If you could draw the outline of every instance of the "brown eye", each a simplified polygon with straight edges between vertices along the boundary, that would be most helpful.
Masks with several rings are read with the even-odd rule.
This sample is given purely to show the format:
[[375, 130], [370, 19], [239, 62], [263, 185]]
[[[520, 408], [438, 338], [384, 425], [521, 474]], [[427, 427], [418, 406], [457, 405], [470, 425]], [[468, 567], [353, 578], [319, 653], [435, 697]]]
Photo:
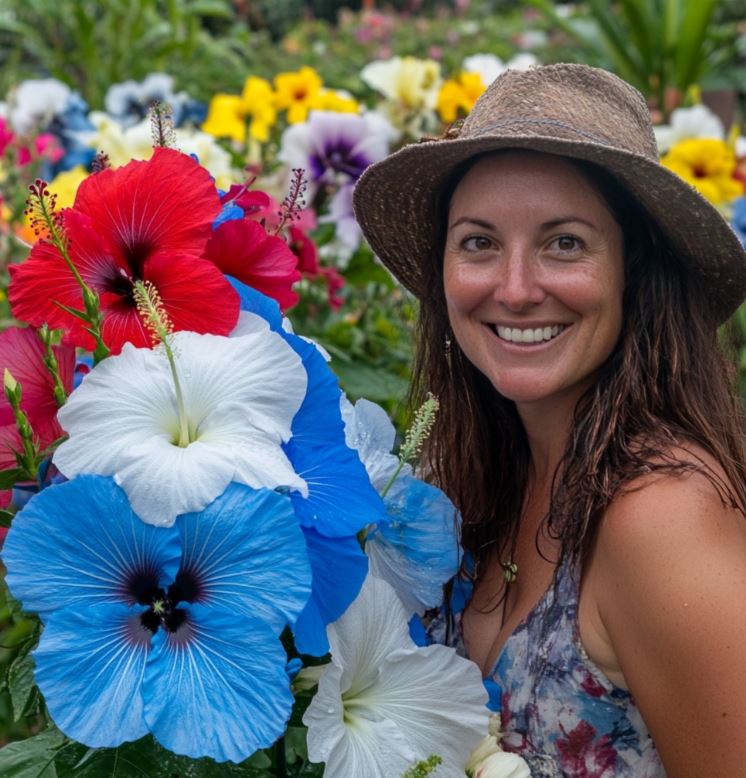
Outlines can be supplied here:
[[578, 242], [574, 237], [570, 236], [561, 236], [557, 241], [558, 248], [563, 251], [571, 251], [578, 247], [577, 246]]
[[467, 250], [474, 251], [480, 251], [487, 250], [491, 247], [492, 243], [489, 238], [482, 236], [471, 236], [464, 241], [463, 245]]

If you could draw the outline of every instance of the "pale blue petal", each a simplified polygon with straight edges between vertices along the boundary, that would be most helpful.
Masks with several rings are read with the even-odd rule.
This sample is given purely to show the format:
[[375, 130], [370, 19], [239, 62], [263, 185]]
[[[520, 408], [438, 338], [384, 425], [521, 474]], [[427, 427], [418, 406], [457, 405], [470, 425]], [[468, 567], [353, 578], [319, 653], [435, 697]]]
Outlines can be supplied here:
[[241, 762], [257, 750], [271, 745], [284, 731], [293, 703], [286, 671], [286, 654], [273, 630], [257, 620], [250, 621], [223, 610], [194, 605], [188, 608], [186, 620], [176, 633], [159, 630], [153, 638], [153, 650], [146, 670], [144, 690], [145, 716], [152, 733], [161, 744], [173, 752], [196, 758], [208, 756], [217, 761]]
[[59, 729], [70, 738], [91, 747], [115, 747], [124, 742], [138, 739], [148, 732], [143, 713], [141, 689], [152, 634], [141, 625], [139, 615], [144, 609], [140, 606], [132, 607], [116, 604], [97, 604], [89, 607], [63, 610], [52, 615], [45, 626], [39, 645], [33, 654], [36, 665], [36, 680], [52, 719]]
[[14, 519], [3, 549], [2, 558], [7, 570], [6, 580], [13, 596], [22, 602], [24, 609], [39, 613], [43, 618], [57, 609], [103, 602], [132, 604], [136, 601], [131, 589], [132, 578], [145, 576], [161, 586], [172, 580], [177, 571], [180, 554], [179, 536], [176, 530], [157, 528], [144, 524], [133, 512], [123, 491], [109, 477], [83, 475], [64, 483], [50, 487], [35, 496]]
[[271, 626], [276, 635], [289, 623], [294, 622], [308, 600], [311, 589], [311, 572], [304, 537], [288, 496], [265, 489], [255, 490], [235, 482], [202, 512], [179, 517], [176, 526], [181, 537], [183, 556], [178, 581], [183, 580], [187, 588], [191, 580], [196, 586], [195, 596], [190, 599], [203, 605], [231, 611], [251, 621], [243, 621], [248, 626], [260, 621]]
[[441, 604], [443, 596], [442, 586], [457, 572], [460, 563], [459, 530], [456, 509], [442, 491], [411, 476], [399, 476], [386, 496], [387, 519], [369, 536], [366, 546], [372, 574], [386, 581], [395, 589], [409, 615], [416, 613], [422, 614], [426, 610]]
[[339, 618], [357, 596], [366, 577], [368, 569], [368, 560], [355, 536], [344, 538], [328, 538], [310, 529], [304, 529], [313, 575], [313, 590], [307, 605], [294, 627], [296, 649], [301, 653], [317, 656], [322, 656], [330, 650], [325, 627]]

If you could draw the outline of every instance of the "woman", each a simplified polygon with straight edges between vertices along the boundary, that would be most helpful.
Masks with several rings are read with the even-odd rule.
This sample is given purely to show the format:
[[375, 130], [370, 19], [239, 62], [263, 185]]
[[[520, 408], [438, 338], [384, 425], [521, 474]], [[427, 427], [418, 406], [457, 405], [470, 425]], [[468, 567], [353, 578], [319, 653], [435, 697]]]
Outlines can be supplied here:
[[452, 637], [499, 687], [505, 748], [525, 756], [535, 775], [606, 776], [739, 776], [746, 770], [746, 467], [740, 406], [732, 388], [733, 371], [719, 353], [716, 330], [746, 296], [746, 253], [722, 217], [684, 182], [660, 165], [645, 102], [636, 90], [607, 72], [578, 65], [554, 65], [523, 72], [510, 71], [491, 84], [455, 137], [409, 146], [367, 170], [354, 192], [357, 216], [376, 254], [421, 301], [415, 395], [432, 390], [442, 407], [425, 458], [436, 479], [460, 509], [473, 595], [462, 614], [454, 614]]

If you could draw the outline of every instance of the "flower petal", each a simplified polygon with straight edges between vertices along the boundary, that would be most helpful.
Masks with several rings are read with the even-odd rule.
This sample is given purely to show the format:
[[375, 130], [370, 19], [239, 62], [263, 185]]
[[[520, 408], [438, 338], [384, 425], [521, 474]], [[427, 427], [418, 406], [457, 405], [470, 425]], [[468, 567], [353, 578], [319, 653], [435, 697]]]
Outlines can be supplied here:
[[234, 483], [202, 512], [181, 516], [177, 524], [183, 548], [180, 574], [196, 582], [198, 591], [197, 603], [232, 611], [253, 621], [258, 618], [279, 633], [287, 623], [295, 620], [307, 601], [311, 590], [311, 574], [304, 538], [288, 497], [266, 489], [258, 491]]
[[250, 219], [229, 220], [214, 230], [205, 250], [205, 257], [213, 262], [223, 272], [275, 299], [284, 311], [298, 302], [298, 295], [290, 288], [301, 277], [297, 267], [297, 258], [282, 238], [268, 234], [263, 226]]
[[186, 620], [176, 633], [159, 630], [153, 638], [153, 650], [146, 670], [144, 687], [145, 717], [153, 734], [160, 743], [173, 752], [196, 758], [208, 756], [219, 762], [241, 762], [257, 750], [269, 746], [284, 732], [293, 701], [285, 668], [286, 655], [275, 631], [258, 619], [248, 622], [232, 613], [196, 604], [188, 608]]
[[190, 157], [174, 149], [156, 148], [150, 160], [131, 162], [121, 168], [104, 170], [85, 179], [78, 189], [74, 208], [90, 217], [120, 256], [130, 253], [134, 255], [145, 250], [154, 251], [187, 252], [199, 257], [211, 232], [211, 224], [221, 209], [220, 200], [209, 173]]
[[356, 452], [346, 445], [340, 406], [341, 393], [336, 377], [315, 345], [291, 333], [284, 332], [283, 336], [301, 358], [308, 374], [308, 391], [298, 412], [293, 420], [292, 437], [283, 447], [295, 470], [305, 481], [308, 487], [308, 498], [296, 493], [292, 497], [297, 514], [304, 525], [330, 537], [350, 536], [367, 525], [377, 523], [384, 515], [383, 503], [374, 489]]
[[[392, 773], [379, 773], [381, 756], [392, 739], [391, 727], [372, 726], [372, 722], [391, 722], [412, 751], [416, 762], [435, 753], [443, 759], [445, 774], [461, 775], [470, 753], [487, 731], [488, 711], [485, 705], [487, 698], [479, 668], [473, 663], [458, 656], [454, 649], [443, 646], [415, 647], [409, 636], [405, 611], [393, 590], [387, 583], [369, 576], [355, 601], [340, 619], [328, 628], [333, 661], [319, 681], [319, 690], [303, 718], [309, 729], [309, 743], [319, 744], [318, 756], [334, 765], [340, 776], [347, 767], [347, 774], [385, 776]], [[345, 733], [334, 742], [325, 741], [323, 731], [328, 727], [339, 727], [339, 706], [329, 702], [336, 697], [342, 697]], [[349, 772], [353, 759], [357, 772]]]
[[444, 493], [435, 487], [406, 474], [397, 478], [386, 495], [387, 518], [369, 535], [365, 549], [370, 559], [371, 573], [393, 585], [408, 614], [423, 614], [425, 610], [439, 606], [443, 598], [443, 585], [456, 574], [460, 563], [459, 529], [458, 514], [455, 507]]
[[402, 775], [416, 760], [416, 755], [393, 722], [383, 720], [359, 719], [354, 729], [346, 725], [340, 687], [341, 668], [332, 664], [324, 672], [317, 692], [303, 718], [303, 723], [308, 726], [307, 739], [309, 760], [313, 762], [326, 762], [323, 778], [349, 778], [353, 776], [364, 776], [368, 778], [390, 778]]
[[84, 608], [68, 609], [55, 613], [45, 626], [38, 648], [33, 653], [36, 665], [36, 680], [43, 695], [51, 718], [65, 735], [90, 747], [115, 747], [124, 742], [138, 739], [148, 733], [144, 718], [141, 686], [150, 647], [150, 632], [140, 624], [139, 614], [144, 608], [105, 604], [95, 604]]
[[[377, 404], [363, 398], [357, 400], [354, 405], [344, 396], [341, 401], [341, 411], [345, 426], [345, 434], [347, 445], [356, 450], [365, 467], [372, 484], [379, 493], [384, 489], [399, 465], [399, 458], [391, 453], [395, 442], [395, 429], [385, 410]], [[405, 464], [400, 474], [411, 474], [411, 466]]]
[[[173, 378], [163, 353], [125, 345], [122, 353], [99, 364], [86, 378], [59, 413], [59, 420], [71, 436], [55, 452], [54, 462], [67, 477], [86, 471], [114, 476], [127, 493], [135, 511], [147, 522], [170, 527], [178, 514], [201, 510], [226, 488], [231, 479], [249, 481], [249, 485], [306, 489], [303, 480], [294, 472], [280, 445], [290, 434], [290, 424], [306, 390], [306, 373], [297, 355], [259, 318], [256, 331], [247, 336], [229, 338], [185, 332], [176, 333], [172, 339], [192, 442], [185, 447], [178, 446], [179, 426]], [[277, 380], [282, 382], [282, 392], [277, 392]]]
[[175, 331], [187, 330], [199, 333], [210, 333], [216, 335], [228, 335], [236, 324], [240, 307], [239, 297], [225, 277], [212, 262], [185, 254], [166, 251], [160, 251], [152, 254], [143, 266], [143, 279], [152, 282], [158, 290], [161, 300]]
[[372, 487], [359, 457], [346, 443], [340, 407], [341, 392], [337, 380], [316, 345], [283, 329], [282, 318], [276, 304], [265, 296], [233, 279], [232, 283], [241, 296], [242, 316], [233, 336], [246, 332], [250, 320], [248, 312], [265, 319], [272, 330], [281, 336], [302, 359], [308, 378], [306, 396], [292, 423], [292, 438], [283, 447], [296, 473], [306, 481], [309, 495], [293, 493], [292, 497], [296, 513], [303, 524], [331, 537], [350, 536], [365, 526], [376, 523], [386, 515], [383, 502]]
[[300, 653], [323, 657], [329, 650], [329, 644], [326, 632], [326, 626], [341, 616], [358, 594], [368, 572], [368, 561], [355, 535], [345, 538], [328, 538], [309, 528], [303, 528], [308, 550], [308, 556], [313, 574], [313, 590], [310, 598], [294, 627], [294, 632], [296, 647]]
[[134, 573], [147, 573], [157, 582], [171, 581], [177, 572], [180, 553], [178, 534], [174, 531], [157, 530], [142, 523], [134, 514], [123, 491], [110, 479], [97, 476], [82, 476], [71, 481], [53, 486], [35, 495], [14, 519], [3, 549], [2, 558], [7, 570], [6, 580], [13, 595], [23, 603], [24, 608], [45, 617], [55, 610], [102, 602], [132, 604], [134, 599], [128, 585]]

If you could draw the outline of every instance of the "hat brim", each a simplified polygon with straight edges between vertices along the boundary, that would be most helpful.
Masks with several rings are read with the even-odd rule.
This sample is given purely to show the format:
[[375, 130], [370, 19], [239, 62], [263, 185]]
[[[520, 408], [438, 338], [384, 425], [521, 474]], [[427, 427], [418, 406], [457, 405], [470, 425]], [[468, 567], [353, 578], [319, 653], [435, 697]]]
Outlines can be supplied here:
[[719, 212], [692, 187], [675, 173], [644, 156], [586, 140], [578, 141], [531, 135], [510, 135], [504, 136], [489, 135], [471, 138], [429, 141], [407, 146], [366, 169], [356, 185], [353, 196], [355, 214], [365, 236], [375, 253], [399, 281], [417, 297], [424, 297], [422, 263], [434, 253], [439, 194], [457, 166], [476, 155], [508, 148], [526, 149], [594, 162], [612, 173], [650, 215], [697, 279], [698, 284], [719, 324], [730, 317], [746, 296], [746, 252], [734, 231]]

